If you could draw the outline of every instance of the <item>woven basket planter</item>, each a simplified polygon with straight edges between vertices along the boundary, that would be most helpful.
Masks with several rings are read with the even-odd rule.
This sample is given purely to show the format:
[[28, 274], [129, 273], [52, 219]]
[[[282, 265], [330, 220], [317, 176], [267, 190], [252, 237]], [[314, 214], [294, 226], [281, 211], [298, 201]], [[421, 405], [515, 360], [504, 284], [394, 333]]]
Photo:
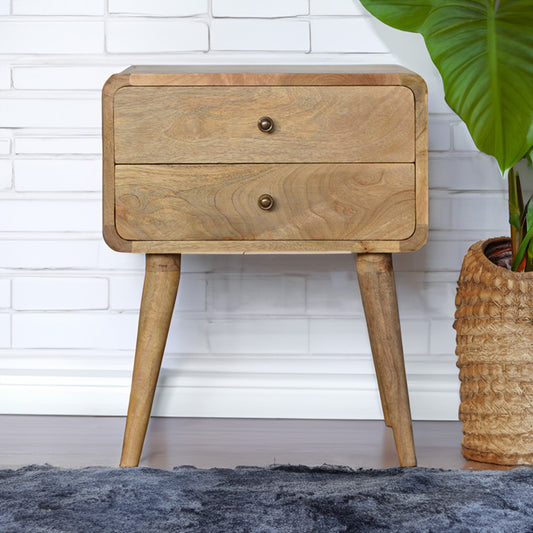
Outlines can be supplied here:
[[460, 369], [461, 391], [461, 402], [459, 417], [463, 424], [462, 452], [464, 457], [471, 460], [508, 465], [533, 464], [533, 272], [521, 273], [513, 272], [491, 262], [487, 257], [495, 248], [504, 246], [510, 239], [498, 238], [474, 244], [466, 254], [458, 284], [454, 327], [457, 334], [457, 365]]

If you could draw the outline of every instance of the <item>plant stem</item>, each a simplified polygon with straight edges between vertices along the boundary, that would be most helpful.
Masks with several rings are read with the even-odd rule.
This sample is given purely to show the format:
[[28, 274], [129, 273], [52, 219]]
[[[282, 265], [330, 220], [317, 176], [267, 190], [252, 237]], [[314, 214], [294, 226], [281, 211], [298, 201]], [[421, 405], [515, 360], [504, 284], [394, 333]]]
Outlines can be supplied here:
[[519, 177], [514, 167], [509, 170], [508, 176], [509, 206], [509, 221], [511, 228], [511, 237], [513, 261], [516, 256], [522, 239], [522, 214], [524, 209], [523, 200]]

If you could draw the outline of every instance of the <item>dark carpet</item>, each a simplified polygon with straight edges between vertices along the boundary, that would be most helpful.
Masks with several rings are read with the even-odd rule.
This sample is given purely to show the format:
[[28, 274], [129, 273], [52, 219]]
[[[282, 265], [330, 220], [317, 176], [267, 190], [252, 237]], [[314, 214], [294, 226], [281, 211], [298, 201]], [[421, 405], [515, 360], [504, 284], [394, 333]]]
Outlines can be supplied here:
[[72, 470], [43, 466], [31, 466], [16, 470], [0, 470], [0, 531], [12, 533], [182, 532], [253, 533], [296, 532], [300, 533], [373, 532], [387, 531], [402, 532], [533, 532], [533, 469], [522, 468], [504, 472], [448, 471], [418, 468], [399, 468], [379, 470], [353, 470], [342, 467], [273, 466], [265, 469], [252, 467], [201, 470], [190, 467], [179, 467], [171, 471], [146, 468], [132, 469], [89, 468]]

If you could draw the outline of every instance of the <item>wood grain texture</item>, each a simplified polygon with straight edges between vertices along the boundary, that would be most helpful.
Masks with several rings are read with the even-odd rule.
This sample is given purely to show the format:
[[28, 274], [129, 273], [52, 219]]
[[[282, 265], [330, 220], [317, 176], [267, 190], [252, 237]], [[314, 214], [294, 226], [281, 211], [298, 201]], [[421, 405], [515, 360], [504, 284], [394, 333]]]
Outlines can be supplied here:
[[179, 283], [181, 259], [180, 255], [166, 255], [146, 254], [146, 268], [140, 313], [135, 359], [129, 405], [120, 466], [133, 467], [138, 465], [147, 428], [173, 310]]
[[114, 99], [116, 91], [120, 88], [128, 84], [129, 76], [121, 74], [111, 76], [104, 86], [102, 93], [102, 120], [103, 164], [103, 182], [102, 186], [103, 194], [103, 236], [106, 243], [113, 249], [128, 252], [132, 249], [131, 243], [119, 237], [115, 225], [115, 214], [114, 153], [115, 149], [114, 144]]
[[124, 69], [120, 74], [134, 74], [151, 76], [161, 74], [168, 75], [172, 74], [187, 75], [191, 73], [222, 75], [239, 73], [243, 72], [266, 75], [274, 75], [278, 73], [287, 74], [303, 74], [307, 76], [315, 74], [331, 73], [336, 74], [359, 74], [378, 73], [382, 74], [401, 73], [412, 73], [407, 68], [396, 64], [382, 64], [366, 65], [348, 64], [342, 65], [312, 64], [306, 65], [301, 63], [295, 64], [260, 64], [256, 63], [244, 64], [198, 64], [133, 65]]
[[[164, 254], [171, 253], [215, 254], [275, 254], [279, 253], [292, 254], [337, 253], [386, 252], [394, 253], [405, 251], [401, 246], [404, 241], [341, 241], [337, 240], [303, 241], [289, 241], [285, 240], [273, 241], [244, 240], [240, 241], [145, 241], [128, 241], [121, 238], [121, 242], [115, 250], [120, 251], [128, 251], [136, 253], [160, 253]], [[120, 248], [124, 242], [124, 249]]]
[[[120, 89], [115, 95], [115, 162], [120, 163], [251, 163], [274, 162], [283, 163], [302, 162], [414, 162], [414, 96], [408, 88], [399, 86], [353, 87], [339, 86], [305, 87], [281, 86], [249, 87], [129, 87]], [[272, 133], [263, 133], [257, 126], [259, 119], [264, 116], [272, 117], [275, 125]]]
[[400, 251], [404, 251], [408, 252], [420, 249], [427, 241], [428, 235], [428, 211], [429, 207], [428, 192], [428, 106], [427, 87], [421, 78], [413, 74], [404, 75], [404, 83], [410, 87], [415, 97], [415, 125], [416, 147], [416, 211], [416, 230], [410, 238], [410, 239], [400, 242]]
[[400, 325], [391, 254], [359, 254], [356, 260], [356, 267], [367, 324], [372, 353], [384, 412], [387, 424], [392, 427], [396, 446], [401, 466], [416, 466], [416, 459], [404, 362]]
[[[339, 240], [406, 239], [413, 233], [415, 226], [415, 197], [414, 166], [409, 164], [393, 165], [308, 164], [258, 165], [120, 165], [116, 168], [116, 223], [119, 236], [129, 240], [319, 240], [330, 239]], [[263, 193], [274, 197], [274, 207], [267, 211], [258, 207], [258, 199]]]
[[259, 65], [198, 65], [157, 65], [133, 66], [126, 69], [120, 74], [129, 77], [128, 85], [135, 86], [276, 86], [292, 85], [296, 86], [353, 85], [410, 86], [414, 82], [414, 87], [424, 85], [423, 81], [411, 71], [399, 65]]
[[[427, 198], [427, 90], [424, 82], [420, 77], [401, 67], [393, 66], [285, 66], [273, 71], [275, 67], [261, 66], [163, 66], [133, 67], [109, 79], [104, 88], [103, 100], [104, 128], [104, 239], [114, 250], [153, 253], [253, 253], [386, 252], [412, 251], [421, 247], [427, 240], [428, 203]], [[115, 136], [114, 110], [116, 97], [123, 90], [134, 87], [140, 90], [151, 90], [155, 84], [157, 88], [188, 89], [210, 89], [211, 84], [214, 88], [239, 89], [241, 87], [226, 87], [232, 85], [246, 86], [256, 89], [272, 88], [307, 89], [319, 90], [344, 88], [348, 90], [375, 89], [378, 84], [382, 88], [410, 91], [414, 98], [414, 147], [416, 206], [415, 213], [416, 228], [409, 237], [399, 240], [372, 239], [357, 241], [339, 241], [331, 238], [318, 240], [258, 241], [254, 240], [220, 241], [190, 240], [186, 241], [128, 240], [121, 237], [116, 230], [115, 209], [115, 168], [114, 164]], [[260, 140], [270, 135], [260, 132], [254, 124]]]

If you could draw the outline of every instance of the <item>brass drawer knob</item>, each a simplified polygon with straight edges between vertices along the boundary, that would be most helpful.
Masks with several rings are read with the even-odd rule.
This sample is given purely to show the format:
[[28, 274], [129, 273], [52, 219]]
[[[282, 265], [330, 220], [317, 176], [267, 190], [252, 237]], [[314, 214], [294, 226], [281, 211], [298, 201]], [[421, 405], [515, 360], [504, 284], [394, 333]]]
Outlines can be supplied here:
[[268, 194], [264, 194], [259, 197], [258, 202], [259, 207], [264, 210], [269, 210], [273, 208], [274, 204], [274, 200], [272, 196]]
[[270, 133], [272, 132], [274, 128], [274, 123], [273, 121], [270, 117], [266, 116], [259, 119], [258, 124], [259, 130], [266, 133]]

